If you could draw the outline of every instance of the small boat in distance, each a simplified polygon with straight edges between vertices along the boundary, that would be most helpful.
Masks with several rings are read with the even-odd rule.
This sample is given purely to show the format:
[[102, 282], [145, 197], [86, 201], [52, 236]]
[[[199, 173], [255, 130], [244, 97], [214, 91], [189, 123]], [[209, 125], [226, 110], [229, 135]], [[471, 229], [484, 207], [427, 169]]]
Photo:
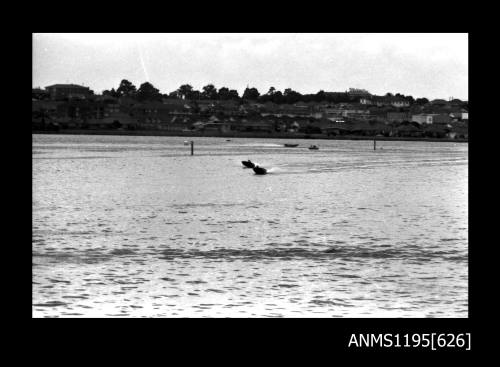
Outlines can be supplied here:
[[260, 175], [264, 175], [267, 174], [267, 170], [264, 168], [260, 167], [256, 165], [253, 169], [255, 173], [256, 174]]
[[286, 144], [288, 143], [284, 144], [285, 147], [296, 147], [300, 144]]
[[320, 148], [316, 145], [312, 145], [307, 149], [313, 150], [317, 150]]
[[255, 164], [249, 160], [245, 161], [241, 161], [241, 162], [245, 167], [250, 168], [254, 168], [255, 166]]

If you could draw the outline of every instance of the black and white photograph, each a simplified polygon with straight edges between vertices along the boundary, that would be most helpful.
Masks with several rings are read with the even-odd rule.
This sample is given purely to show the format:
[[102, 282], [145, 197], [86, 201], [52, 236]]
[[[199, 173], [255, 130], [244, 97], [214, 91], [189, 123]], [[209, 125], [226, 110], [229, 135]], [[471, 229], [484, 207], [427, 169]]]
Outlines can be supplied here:
[[468, 33], [32, 33], [32, 318], [432, 318], [467, 319], [469, 315], [469, 219], [468, 212], [469, 180]]

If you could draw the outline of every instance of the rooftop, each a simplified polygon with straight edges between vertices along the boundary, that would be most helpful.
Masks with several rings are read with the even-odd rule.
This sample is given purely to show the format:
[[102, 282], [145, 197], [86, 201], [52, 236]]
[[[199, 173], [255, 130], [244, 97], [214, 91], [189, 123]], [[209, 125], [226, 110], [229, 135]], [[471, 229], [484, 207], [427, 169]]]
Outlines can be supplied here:
[[78, 88], [89, 89], [89, 87], [81, 86], [82, 85], [70, 84], [55, 84], [53, 85], [52, 85], [45, 87], [46, 89], [49, 88]]

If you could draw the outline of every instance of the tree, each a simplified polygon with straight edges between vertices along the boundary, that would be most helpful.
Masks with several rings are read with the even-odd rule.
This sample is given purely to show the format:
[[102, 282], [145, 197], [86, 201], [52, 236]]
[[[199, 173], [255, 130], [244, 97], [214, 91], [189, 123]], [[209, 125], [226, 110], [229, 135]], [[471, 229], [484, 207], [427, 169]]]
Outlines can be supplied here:
[[193, 99], [192, 97], [193, 88], [192, 86], [188, 84], [183, 84], [185, 85], [182, 85], [178, 88], [177, 93], [180, 98], [187, 99]]
[[326, 95], [324, 91], [322, 90], [318, 91], [314, 97], [314, 101], [319, 102], [325, 101], [326, 99]]
[[117, 92], [119, 96], [126, 96], [133, 97], [137, 91], [135, 85], [134, 85], [129, 81], [125, 79], [123, 79], [120, 84], [117, 90], [115, 91]]
[[285, 103], [294, 103], [298, 102], [301, 98], [302, 96], [301, 94], [297, 92], [292, 90], [291, 88], [286, 88], [283, 94], [285, 101]]
[[417, 98], [415, 102], [416, 104], [420, 105], [424, 105], [430, 102], [429, 101], [427, 98], [426, 98]]
[[217, 99], [218, 95], [217, 90], [213, 84], [209, 84], [201, 88], [204, 90], [201, 92], [202, 98], [212, 100]]
[[276, 93], [276, 89], [272, 86], [271, 86], [266, 94], [261, 95], [259, 98], [259, 102], [264, 103], [268, 102], [272, 102], [275, 94]]
[[201, 99], [201, 92], [197, 90], [193, 90], [190, 95], [189, 99], [193, 100], [197, 100]]
[[221, 100], [226, 100], [230, 99], [229, 90], [227, 87], [221, 87], [218, 91], [218, 98]]
[[283, 93], [281, 91], [277, 91], [273, 94], [272, 98], [272, 102], [279, 104], [283, 103], [283, 98], [284, 100]]
[[239, 94], [237, 90], [233, 89], [231, 89], [231, 91], [230, 89], [228, 93], [229, 99], [231, 99], [238, 100], [239, 98]]
[[218, 94], [218, 99], [223, 100], [235, 100], [239, 99], [239, 95], [237, 91], [238, 90], [231, 89], [231, 90], [226, 87], [223, 87], [219, 89]]
[[247, 87], [244, 92], [242, 97], [243, 99], [252, 100], [256, 100], [259, 98], [260, 94], [256, 88], [249, 88]]
[[113, 88], [110, 90], [104, 90], [102, 93], [103, 96], [110, 96], [114, 98], [119, 98], [120, 96], [120, 94]]
[[162, 96], [158, 89], [155, 88], [151, 83], [147, 82], [141, 84], [140, 88], [137, 91], [136, 96], [137, 100], [142, 101], [160, 101], [162, 100]]
[[172, 91], [174, 92], [171, 92], [167, 94], [163, 94], [163, 96], [164, 98], [179, 99], [179, 96], [177, 91]]
[[410, 95], [411, 96], [405, 96], [404, 99], [408, 101], [410, 104], [411, 105], [415, 103], [415, 99]]

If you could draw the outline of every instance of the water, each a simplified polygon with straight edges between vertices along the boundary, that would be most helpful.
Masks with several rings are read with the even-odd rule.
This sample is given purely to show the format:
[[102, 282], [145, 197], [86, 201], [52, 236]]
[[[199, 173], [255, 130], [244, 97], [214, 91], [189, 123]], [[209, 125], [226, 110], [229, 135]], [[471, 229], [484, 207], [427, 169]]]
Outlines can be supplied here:
[[[298, 148], [284, 148], [285, 140], [232, 138], [195, 138], [195, 155], [190, 157], [190, 146], [184, 146], [185, 137], [33, 135], [33, 317], [405, 317], [468, 317], [468, 144], [425, 142], [378, 142], [376, 152], [371, 141], [297, 140]], [[259, 176], [240, 164], [248, 158], [269, 169], [269, 175]], [[307, 150], [311, 142], [320, 146], [318, 151]]]

